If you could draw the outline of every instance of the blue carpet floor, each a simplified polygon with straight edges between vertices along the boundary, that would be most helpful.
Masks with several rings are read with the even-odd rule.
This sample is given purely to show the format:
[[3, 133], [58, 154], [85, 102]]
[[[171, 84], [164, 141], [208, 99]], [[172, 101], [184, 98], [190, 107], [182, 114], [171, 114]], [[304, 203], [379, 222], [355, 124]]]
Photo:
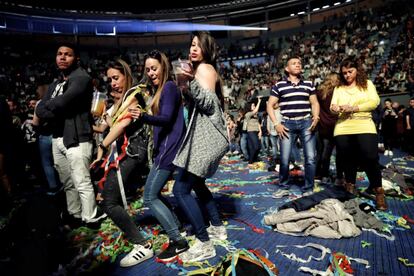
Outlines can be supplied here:
[[[311, 248], [297, 249], [291, 245], [304, 245], [308, 243], [317, 243], [337, 252], [341, 252], [350, 257], [369, 260], [369, 268], [352, 261], [352, 267], [355, 275], [414, 275], [414, 267], [407, 267], [398, 260], [399, 256], [414, 264], [414, 232], [412, 223], [409, 229], [396, 225], [395, 219], [404, 215], [414, 218], [414, 201], [387, 197], [389, 209], [384, 217], [388, 218], [385, 222], [390, 225], [391, 232], [395, 237], [394, 242], [370, 232], [364, 231], [359, 237], [335, 240], [310, 237], [296, 237], [275, 232], [263, 223], [263, 216], [267, 213], [295, 198], [295, 194], [283, 199], [275, 199], [271, 197], [272, 193], [278, 190], [278, 174], [274, 172], [268, 172], [266, 167], [262, 167], [262, 170], [249, 170], [246, 162], [242, 162], [238, 157], [231, 157], [223, 161], [219, 170], [214, 177], [208, 180], [209, 186], [214, 193], [215, 199], [223, 216], [223, 220], [227, 222], [227, 226], [230, 244], [237, 248], [253, 248], [260, 249], [263, 254], [268, 254], [270, 260], [274, 262], [280, 271], [280, 275], [311, 275], [298, 271], [299, 266], [304, 266], [319, 270], [326, 270], [329, 264], [329, 255], [320, 261], [312, 261], [303, 264], [289, 259], [276, 252], [278, 245], [286, 245], [290, 246], [282, 249], [285, 253], [294, 253], [298, 257], [306, 259], [311, 255], [317, 257], [321, 256], [321, 251]], [[110, 274], [115, 275], [174, 275], [183, 274], [197, 267], [184, 267], [178, 264], [165, 265], [155, 262], [155, 258], [133, 267], [127, 268], [118, 267], [120, 255], [115, 262]], [[404, 159], [402, 153], [397, 153], [392, 160], [387, 157], [381, 156], [381, 161], [383, 165], [391, 161], [404, 171], [407, 177], [414, 178], [414, 161]], [[225, 248], [216, 244], [217, 256], [209, 261], [210, 266], [216, 264], [228, 252]], [[252, 230], [252, 225], [265, 231], [263, 233], [259, 233]], [[363, 241], [372, 244], [365, 247], [361, 246]], [[359, 185], [365, 185], [364, 181]], [[174, 203], [173, 198], [169, 199]]]

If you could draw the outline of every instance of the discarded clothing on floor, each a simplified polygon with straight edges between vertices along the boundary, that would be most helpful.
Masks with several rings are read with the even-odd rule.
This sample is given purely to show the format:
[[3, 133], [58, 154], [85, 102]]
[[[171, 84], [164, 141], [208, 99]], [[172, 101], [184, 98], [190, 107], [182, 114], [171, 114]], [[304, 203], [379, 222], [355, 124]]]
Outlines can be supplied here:
[[353, 218], [356, 225], [361, 228], [370, 229], [374, 229], [379, 231], [383, 231], [382, 230], [384, 226], [384, 223], [376, 218], [373, 214], [364, 212], [361, 208], [360, 205], [361, 205], [361, 201], [357, 198], [356, 198], [345, 202], [344, 203], [345, 210], [350, 214], [351, 214]]
[[337, 199], [343, 202], [356, 197], [346, 191], [343, 187], [339, 186], [327, 186], [323, 191], [315, 193], [311, 195], [302, 197], [293, 201], [287, 203], [280, 207], [279, 206], [279, 210], [285, 209], [292, 208], [299, 212], [307, 210], [313, 207], [318, 204], [323, 200], [331, 198]]
[[327, 238], [338, 239], [344, 237], [354, 237], [360, 235], [361, 231], [355, 224], [353, 218], [345, 209], [343, 203], [336, 199], [326, 199], [312, 209], [310, 210], [298, 212], [294, 208], [284, 209], [264, 216], [264, 220], [265, 224], [275, 226], [275, 231], [291, 235], [300, 235], [309, 236], [307, 235], [323, 238]]

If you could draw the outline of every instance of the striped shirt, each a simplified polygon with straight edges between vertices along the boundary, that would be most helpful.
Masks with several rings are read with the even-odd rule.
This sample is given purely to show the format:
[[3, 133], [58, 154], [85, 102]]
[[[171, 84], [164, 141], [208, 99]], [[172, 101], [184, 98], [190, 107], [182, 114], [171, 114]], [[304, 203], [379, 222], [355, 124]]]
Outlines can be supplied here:
[[311, 95], [315, 95], [316, 91], [311, 81], [305, 81], [301, 79], [297, 85], [293, 83], [286, 78], [282, 79], [284, 80], [278, 82], [272, 87], [270, 95], [278, 98], [280, 108], [280, 112], [283, 117], [286, 117], [291, 119], [300, 117], [309, 116], [311, 115], [311, 106], [309, 98]]

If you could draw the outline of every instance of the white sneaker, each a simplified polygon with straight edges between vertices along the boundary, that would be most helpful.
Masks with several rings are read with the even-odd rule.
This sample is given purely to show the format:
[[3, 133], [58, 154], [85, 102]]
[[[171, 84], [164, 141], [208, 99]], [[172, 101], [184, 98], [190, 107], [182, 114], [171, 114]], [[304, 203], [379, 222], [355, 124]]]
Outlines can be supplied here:
[[147, 246], [147, 247], [140, 244], [136, 244], [132, 250], [120, 261], [120, 266], [123, 267], [128, 267], [133, 266], [153, 257], [154, 254], [152, 249], [150, 245]]
[[227, 232], [225, 227], [224, 225], [218, 226], [210, 225], [207, 229], [208, 235], [209, 233], [209, 238], [213, 240], [226, 240], [228, 236], [227, 237]]
[[388, 152], [388, 156], [393, 156], [393, 151], [389, 150]]
[[389, 151], [387, 150], [384, 151], [384, 156], [388, 156], [389, 155]]
[[285, 196], [289, 196], [290, 194], [289, 190], [283, 189], [279, 189], [279, 190], [275, 192], [272, 194], [272, 198], [276, 198], [277, 199], [281, 198]]
[[190, 249], [179, 255], [180, 259], [184, 262], [195, 262], [204, 260], [212, 258], [216, 256], [216, 252], [212, 242], [211, 240], [203, 242], [198, 239], [196, 239], [194, 244], [190, 247]]

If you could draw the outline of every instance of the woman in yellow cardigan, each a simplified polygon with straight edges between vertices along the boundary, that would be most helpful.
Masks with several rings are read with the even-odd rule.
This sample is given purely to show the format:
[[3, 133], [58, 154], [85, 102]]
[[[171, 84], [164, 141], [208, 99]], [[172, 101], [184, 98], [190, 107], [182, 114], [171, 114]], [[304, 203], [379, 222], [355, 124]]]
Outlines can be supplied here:
[[385, 200], [384, 191], [381, 185], [382, 178], [378, 160], [377, 137], [376, 129], [371, 116], [371, 111], [375, 109], [380, 102], [375, 86], [368, 78], [361, 65], [355, 60], [351, 58], [347, 58], [342, 62], [340, 67], [341, 73], [341, 82], [340, 86], [335, 88], [332, 99], [330, 108], [332, 112], [338, 114], [338, 119], [334, 131], [334, 136], [336, 141], [338, 154], [344, 158], [344, 170], [346, 182], [345, 187], [347, 191], [355, 194], [357, 191], [355, 187], [357, 169], [358, 165], [362, 166], [368, 177], [369, 183], [368, 191], [376, 194], [376, 207], [380, 210], [386, 210], [387, 206]]

